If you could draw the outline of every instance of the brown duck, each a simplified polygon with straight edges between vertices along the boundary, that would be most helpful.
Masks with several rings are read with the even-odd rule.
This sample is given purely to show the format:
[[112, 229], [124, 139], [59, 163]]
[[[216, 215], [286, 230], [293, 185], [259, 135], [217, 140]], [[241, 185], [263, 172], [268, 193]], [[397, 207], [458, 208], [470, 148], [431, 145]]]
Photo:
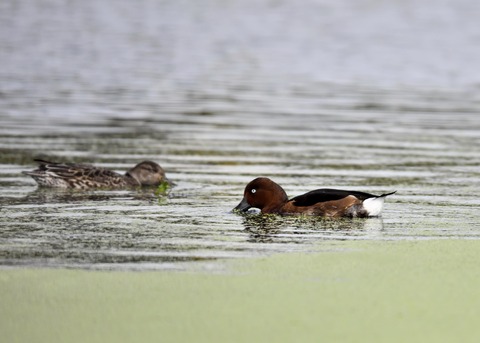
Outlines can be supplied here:
[[40, 187], [60, 188], [69, 189], [67, 188], [85, 190], [97, 188], [105, 188], [114, 189], [129, 188], [145, 186], [157, 186], [165, 181], [169, 182], [165, 175], [164, 169], [156, 163], [151, 161], [143, 161], [130, 169], [123, 175], [107, 169], [93, 166], [88, 164], [62, 163], [57, 163], [39, 159], [34, 160], [40, 164], [38, 168], [32, 171], [26, 171], [22, 173], [30, 176], [37, 182]]
[[262, 213], [268, 213], [284, 215], [307, 215], [331, 217], [366, 217], [379, 216], [383, 208], [384, 201], [387, 196], [396, 193], [394, 192], [388, 193], [377, 196], [372, 194], [356, 191], [350, 191], [334, 189], [317, 189], [293, 198], [289, 200], [287, 194], [281, 186], [268, 178], [262, 177], [255, 179], [248, 184], [244, 191], [244, 196], [240, 204], [233, 210], [242, 211], [246, 211], [252, 207], [260, 209]]

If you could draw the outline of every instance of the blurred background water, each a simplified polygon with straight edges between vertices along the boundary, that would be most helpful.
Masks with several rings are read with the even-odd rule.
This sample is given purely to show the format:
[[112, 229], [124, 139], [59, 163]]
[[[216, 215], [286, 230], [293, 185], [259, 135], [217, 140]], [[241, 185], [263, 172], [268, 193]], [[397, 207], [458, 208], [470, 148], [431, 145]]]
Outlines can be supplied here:
[[[478, 68], [480, 59], [479, 2], [471, 0], [449, 1], [291, 0], [75, 1], [59, 0], [31, 1], [4, 0], [0, 4], [0, 258], [1, 266], [52, 266], [117, 269], [221, 269], [220, 259], [265, 256], [273, 253], [321, 251], [324, 240], [347, 240], [480, 239], [478, 214], [480, 175], [480, 75]], [[388, 198], [382, 218], [351, 220], [298, 219], [231, 214], [231, 210], [241, 199], [245, 183], [258, 176], [269, 176], [283, 186], [291, 197], [324, 186], [378, 193], [397, 190], [397, 195]], [[157, 196], [151, 190], [71, 192], [37, 189], [34, 181], [20, 172], [34, 168], [33, 158], [39, 156], [69, 162], [86, 162], [123, 172], [144, 158], [160, 162], [176, 185], [166, 196]]]

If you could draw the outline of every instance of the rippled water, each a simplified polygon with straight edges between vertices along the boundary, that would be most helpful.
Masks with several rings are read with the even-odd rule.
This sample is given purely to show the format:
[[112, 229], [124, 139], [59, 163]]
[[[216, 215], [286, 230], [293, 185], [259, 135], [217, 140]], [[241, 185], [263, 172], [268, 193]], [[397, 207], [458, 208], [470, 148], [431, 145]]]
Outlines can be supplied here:
[[[382, 240], [446, 238], [480, 239], [479, 209], [480, 161], [480, 79], [474, 72], [480, 56], [474, 1], [445, 2], [432, 8], [428, 2], [391, 1], [381, 4], [369, 1], [309, 1], [301, 4], [291, 1], [158, 1], [73, 2], [57, 0], [46, 3], [2, 1], [0, 15], [0, 195], [0, 262], [4, 267], [13, 265], [145, 269], [221, 268], [218, 259], [264, 256], [273, 253], [322, 251], [322, 241], [352, 239]], [[382, 218], [347, 220], [332, 220], [232, 214], [231, 210], [241, 199], [245, 183], [258, 176], [269, 176], [283, 186], [291, 197], [319, 187], [334, 187], [378, 193], [397, 190], [397, 195], [388, 198]], [[34, 168], [33, 158], [40, 156], [75, 162], [87, 162], [122, 171], [147, 158], [159, 162], [176, 185], [167, 195], [156, 195], [152, 190], [75, 192], [37, 189], [34, 181], [20, 172]]]

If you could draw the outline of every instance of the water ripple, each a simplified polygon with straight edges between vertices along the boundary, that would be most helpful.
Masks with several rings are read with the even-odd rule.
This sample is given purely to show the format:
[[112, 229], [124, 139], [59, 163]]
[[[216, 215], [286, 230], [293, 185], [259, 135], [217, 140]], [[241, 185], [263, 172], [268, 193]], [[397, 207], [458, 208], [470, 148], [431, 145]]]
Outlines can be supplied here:
[[[351, 5], [351, 1], [307, 1], [303, 2], [235, 1], [220, 4], [215, 0], [198, 2], [118, 1], [109, 5], [96, 1], [69, 2], [54, 0], [47, 5], [33, 2], [2, 1], [0, 15], [0, 211], [0, 266], [36, 266], [113, 269], [222, 269], [218, 260], [265, 256], [278, 253], [322, 251], [325, 240], [479, 239], [478, 208], [480, 124], [480, 99], [474, 70], [480, 57], [474, 1], [461, 0], [463, 11], [450, 11], [449, 4], [436, 4], [434, 13], [428, 4], [415, 4], [415, 16], [406, 18], [412, 4], [398, 1], [384, 6]], [[375, 193], [397, 190], [397, 194], [388, 199], [382, 219], [334, 220], [232, 214], [231, 209], [240, 201], [245, 183], [260, 175], [272, 177], [292, 196], [320, 187], [348, 188]], [[37, 189], [34, 181], [20, 172], [33, 168], [36, 157], [95, 164], [123, 172], [142, 159], [158, 161], [177, 184], [167, 195], [157, 196], [151, 191], [113, 191], [69, 192]], [[434, 27], [418, 18], [432, 15], [440, 24]], [[424, 47], [429, 42], [435, 42], [435, 50]]]

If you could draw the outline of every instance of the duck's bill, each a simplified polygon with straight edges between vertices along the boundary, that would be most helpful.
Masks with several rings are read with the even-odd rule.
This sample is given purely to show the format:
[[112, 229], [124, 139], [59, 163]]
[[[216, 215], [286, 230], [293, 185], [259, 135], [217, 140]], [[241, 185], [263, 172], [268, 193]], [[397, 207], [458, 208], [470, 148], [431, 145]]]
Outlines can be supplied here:
[[176, 183], [175, 183], [169, 179], [170, 178], [165, 177], [163, 182], [165, 182], [170, 186], [172, 187], [176, 185]]
[[246, 212], [249, 208], [250, 210], [251, 206], [244, 197], [241, 202], [232, 210], [235, 211], [241, 211]]

